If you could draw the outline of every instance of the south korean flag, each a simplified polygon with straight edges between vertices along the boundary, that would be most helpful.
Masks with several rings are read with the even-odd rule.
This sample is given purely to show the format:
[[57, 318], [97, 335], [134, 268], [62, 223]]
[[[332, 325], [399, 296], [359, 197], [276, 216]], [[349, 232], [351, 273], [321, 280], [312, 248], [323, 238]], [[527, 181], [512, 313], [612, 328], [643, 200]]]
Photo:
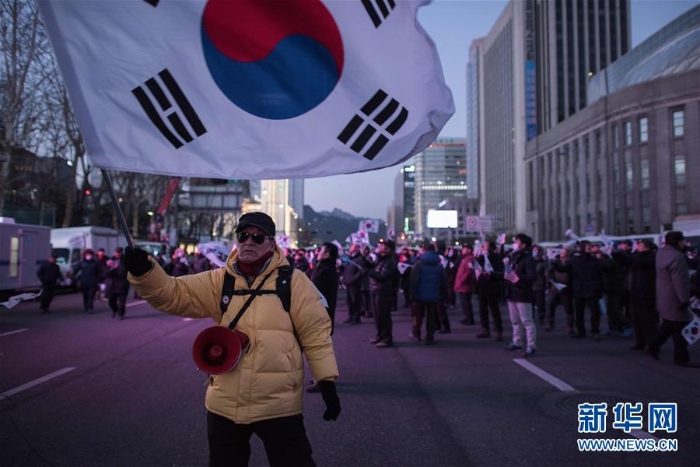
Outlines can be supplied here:
[[694, 344], [696, 341], [700, 340], [700, 317], [694, 314], [694, 319], [685, 327], [683, 328], [682, 333], [683, 336], [690, 345]]
[[63, 1], [37, 0], [71, 98], [71, 102], [90, 158], [96, 166], [107, 169], [186, 176], [238, 179], [306, 178], [366, 171], [397, 164], [428, 147], [454, 112], [452, 94], [445, 84], [436, 48], [417, 20], [417, 11], [430, 0], [198, 0], [176, 1], [154, 0], [95, 0]]

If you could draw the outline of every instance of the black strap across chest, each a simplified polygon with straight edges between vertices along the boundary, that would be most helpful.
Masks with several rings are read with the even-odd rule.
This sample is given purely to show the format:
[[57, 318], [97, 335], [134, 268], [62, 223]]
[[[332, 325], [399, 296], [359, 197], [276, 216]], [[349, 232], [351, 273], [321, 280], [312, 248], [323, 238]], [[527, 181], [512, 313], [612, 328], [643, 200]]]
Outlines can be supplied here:
[[222, 316], [226, 313], [231, 300], [234, 295], [243, 296], [250, 295], [232, 322], [227, 326], [231, 329], [234, 328], [255, 297], [261, 295], [277, 295], [280, 299], [285, 310], [289, 313], [291, 305], [291, 281], [292, 269], [287, 266], [283, 266], [277, 269], [278, 273], [275, 290], [261, 290], [263, 285], [270, 276], [272, 272], [265, 276], [258, 286], [254, 289], [235, 289], [235, 277], [227, 272], [226, 270], [223, 283], [220, 305]]
[[[245, 291], [250, 295], [235, 317], [228, 326], [229, 329], [233, 329], [236, 325], [244, 313], [248, 308], [256, 296], [261, 295], [261, 288], [272, 273], [268, 273], [262, 280], [255, 290], [249, 290]], [[235, 289], [231, 295], [243, 295], [241, 294], [237, 294]], [[226, 308], [230, 302], [230, 296], [228, 297]], [[225, 311], [222, 306], [222, 318]], [[226, 278], [224, 282], [224, 287], [226, 287]], [[224, 296], [222, 296], [222, 305], [224, 301]], [[231, 286], [235, 285], [232, 282]], [[228, 277], [229, 275], [227, 272], [226, 274]]]

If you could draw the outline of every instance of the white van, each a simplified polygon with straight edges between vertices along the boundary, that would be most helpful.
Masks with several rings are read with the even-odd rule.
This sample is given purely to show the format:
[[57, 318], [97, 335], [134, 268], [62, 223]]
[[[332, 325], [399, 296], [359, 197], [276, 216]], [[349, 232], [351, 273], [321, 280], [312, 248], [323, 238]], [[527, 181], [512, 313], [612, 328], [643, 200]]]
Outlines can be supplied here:
[[50, 227], [26, 224], [16, 224], [13, 218], [0, 217], [0, 290], [37, 290], [41, 288], [41, 284], [36, 274], [40, 265], [47, 260], [51, 252], [50, 235]]
[[126, 239], [114, 229], [104, 227], [90, 226], [76, 227], [51, 229], [52, 254], [56, 256], [58, 265], [65, 279], [63, 286], [70, 286], [74, 284], [71, 274], [72, 267], [81, 260], [83, 251], [87, 249], [93, 249], [96, 253], [99, 248], [104, 249], [107, 256], [111, 256], [116, 248], [126, 246]]

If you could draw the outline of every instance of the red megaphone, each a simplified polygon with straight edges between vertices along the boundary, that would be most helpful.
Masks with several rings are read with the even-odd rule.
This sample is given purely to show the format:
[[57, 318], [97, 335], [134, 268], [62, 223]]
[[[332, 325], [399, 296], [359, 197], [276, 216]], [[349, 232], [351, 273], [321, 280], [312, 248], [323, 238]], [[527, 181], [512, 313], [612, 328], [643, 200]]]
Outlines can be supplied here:
[[228, 372], [237, 366], [242, 358], [243, 354], [249, 348], [249, 340], [247, 336], [241, 332], [236, 330], [231, 330], [226, 327], [220, 326], [213, 326], [202, 331], [197, 337], [194, 342], [192, 352], [194, 362], [199, 369], [211, 375], [219, 375]]

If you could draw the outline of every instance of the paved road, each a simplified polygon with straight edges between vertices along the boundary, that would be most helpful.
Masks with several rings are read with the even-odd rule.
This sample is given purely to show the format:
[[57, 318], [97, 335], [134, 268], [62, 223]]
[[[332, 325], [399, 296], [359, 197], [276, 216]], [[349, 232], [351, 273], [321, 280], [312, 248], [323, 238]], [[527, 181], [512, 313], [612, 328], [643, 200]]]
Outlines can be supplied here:
[[[672, 366], [670, 343], [662, 350], [661, 363], [630, 349], [630, 339], [578, 340], [569, 339], [560, 328], [553, 333], [540, 332], [537, 355], [526, 360], [504, 349], [506, 342], [475, 339], [479, 327], [454, 324], [452, 334], [439, 335], [437, 345], [430, 347], [409, 341], [409, 311], [403, 308], [393, 314], [396, 347], [380, 350], [367, 342], [375, 333], [369, 321], [357, 326], [341, 324], [347, 314], [341, 303], [334, 340], [341, 376], [338, 385], [343, 411], [337, 422], [322, 421], [323, 404], [319, 394], [305, 394], [305, 420], [318, 466], [510, 466], [624, 466], [696, 465], [696, 447], [700, 432], [700, 371]], [[78, 294], [57, 296], [52, 314], [39, 315], [37, 303], [24, 303], [10, 310], [0, 310], [0, 466], [204, 466], [207, 460], [203, 374], [196, 372], [189, 353], [194, 337], [212, 322], [186, 320], [161, 314], [140, 300], [130, 301], [125, 321], [112, 320], [106, 303], [98, 303], [95, 315], [81, 314]], [[678, 452], [596, 453], [578, 451], [576, 438], [638, 439], [612, 427], [612, 406], [618, 402], [643, 402], [645, 409], [649, 402], [678, 402], [678, 432], [671, 434], [655, 432], [652, 437], [678, 439]], [[606, 434], [578, 435], [578, 403], [609, 403]], [[267, 465], [261, 443], [255, 440], [251, 466]], [[700, 344], [692, 348], [692, 359], [700, 363]], [[450, 311], [453, 323], [460, 319], [456, 310]]]

